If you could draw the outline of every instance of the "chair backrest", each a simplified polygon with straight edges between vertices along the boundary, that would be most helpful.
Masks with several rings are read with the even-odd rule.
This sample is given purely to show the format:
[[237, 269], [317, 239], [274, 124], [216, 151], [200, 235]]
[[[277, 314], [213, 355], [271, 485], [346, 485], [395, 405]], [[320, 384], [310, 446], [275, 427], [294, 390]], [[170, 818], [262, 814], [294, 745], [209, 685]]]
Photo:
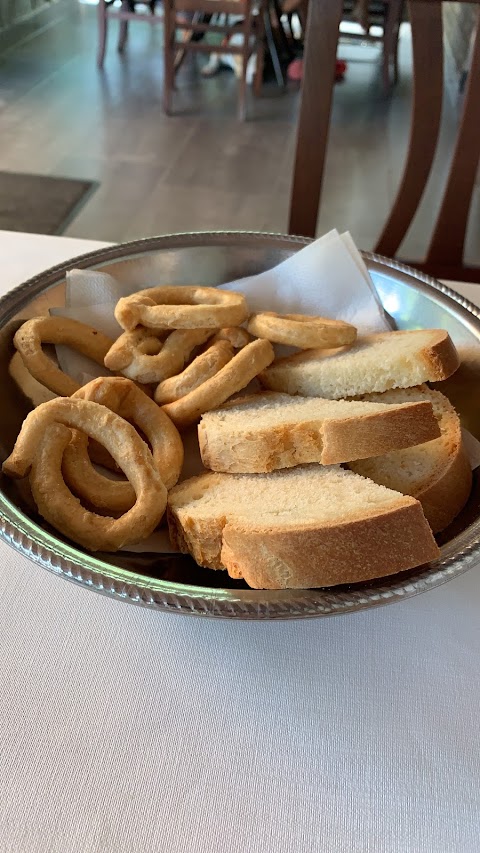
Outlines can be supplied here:
[[[422, 198], [431, 170], [438, 141], [443, 98], [443, 43], [442, 0], [409, 0], [409, 13], [412, 30], [414, 91], [409, 145], [402, 179], [392, 209], [375, 249], [379, 254], [394, 256], [406, 234]], [[315, 235], [328, 137], [338, 31], [342, 10], [342, 0], [312, 0], [304, 60], [304, 81], [297, 136], [297, 147], [290, 210], [289, 233], [310, 236]], [[461, 120], [441, 205], [424, 262], [412, 262], [417, 267], [436, 277], [480, 282], [480, 267], [467, 267], [463, 261], [465, 239], [471, 202], [480, 156], [480, 11], [473, 46]], [[480, 6], [480, 0], [466, 0], [471, 3]]]

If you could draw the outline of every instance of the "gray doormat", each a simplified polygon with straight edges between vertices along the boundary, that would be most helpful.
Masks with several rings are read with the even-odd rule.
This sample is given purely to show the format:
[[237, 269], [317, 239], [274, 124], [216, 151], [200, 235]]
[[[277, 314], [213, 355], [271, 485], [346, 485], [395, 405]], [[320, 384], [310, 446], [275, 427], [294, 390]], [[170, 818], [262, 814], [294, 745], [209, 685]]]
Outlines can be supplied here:
[[62, 233], [98, 185], [91, 181], [9, 172], [0, 172], [0, 229], [53, 235]]

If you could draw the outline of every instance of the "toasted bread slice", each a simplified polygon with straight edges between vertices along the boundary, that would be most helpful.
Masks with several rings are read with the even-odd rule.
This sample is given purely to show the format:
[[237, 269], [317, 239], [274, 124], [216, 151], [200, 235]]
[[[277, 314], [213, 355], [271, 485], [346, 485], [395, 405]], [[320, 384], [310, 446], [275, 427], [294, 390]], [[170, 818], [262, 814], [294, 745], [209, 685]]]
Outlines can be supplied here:
[[421, 503], [426, 517], [435, 533], [445, 529], [464, 506], [470, 494], [472, 483], [471, 467], [463, 445], [459, 418], [450, 402], [444, 395], [425, 386], [416, 388], [392, 390], [383, 394], [367, 395], [366, 399], [395, 405], [400, 402], [431, 401], [442, 435], [433, 441], [377, 457], [352, 463], [352, 470], [389, 488], [414, 497]]
[[415, 386], [427, 381], [438, 381], [448, 378], [459, 367], [459, 358], [452, 341], [446, 331], [436, 329], [389, 332], [360, 337], [355, 345], [335, 350], [307, 350], [278, 360], [260, 374], [259, 379], [266, 388], [287, 393], [335, 399], [357, 396], [365, 393], [382, 392], [393, 388]]
[[168, 523], [172, 544], [185, 553], [190, 553], [200, 565], [215, 569], [226, 568], [232, 577], [245, 579], [251, 587], [268, 589], [321, 587], [362, 581], [388, 575], [420, 565], [436, 558], [439, 551], [419, 503], [336, 466], [324, 467], [315, 464], [266, 474], [235, 474], [207, 473], [187, 480], [170, 490], [168, 504]]
[[203, 463], [209, 469], [231, 473], [262, 473], [312, 462], [331, 464], [369, 457], [427, 441], [439, 436], [440, 432], [430, 401], [424, 400], [402, 403], [396, 406], [379, 403], [297, 397], [272, 392], [246, 397], [226, 404], [220, 408], [204, 414], [198, 428], [200, 450]]

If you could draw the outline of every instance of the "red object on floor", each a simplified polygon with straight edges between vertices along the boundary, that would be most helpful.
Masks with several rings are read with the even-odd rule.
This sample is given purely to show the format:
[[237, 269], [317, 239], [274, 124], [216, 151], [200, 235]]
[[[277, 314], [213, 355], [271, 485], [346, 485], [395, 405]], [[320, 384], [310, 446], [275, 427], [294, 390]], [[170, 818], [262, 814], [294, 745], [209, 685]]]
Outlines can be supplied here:
[[[298, 82], [302, 80], [303, 76], [303, 59], [295, 59], [288, 65], [287, 72], [288, 79]], [[335, 80], [338, 81], [342, 80], [347, 70], [347, 63], [343, 60], [337, 60], [336, 61]]]

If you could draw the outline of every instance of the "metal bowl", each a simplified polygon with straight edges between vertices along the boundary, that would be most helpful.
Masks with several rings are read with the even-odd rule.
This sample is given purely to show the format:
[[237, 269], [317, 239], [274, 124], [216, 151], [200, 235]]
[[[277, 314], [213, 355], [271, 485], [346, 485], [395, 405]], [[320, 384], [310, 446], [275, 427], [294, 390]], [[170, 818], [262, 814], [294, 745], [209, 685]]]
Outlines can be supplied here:
[[[0, 535], [7, 543], [47, 569], [85, 587], [125, 601], [157, 609], [213, 617], [268, 619], [322, 616], [351, 612], [401, 600], [442, 584], [467, 570], [480, 560], [480, 485], [476, 470], [471, 498], [461, 515], [440, 537], [441, 557], [432, 564], [383, 579], [362, 584], [311, 590], [256, 591], [222, 573], [202, 569], [185, 555], [120, 552], [116, 554], [89, 554], [61, 537], [37, 515], [22, 485], [2, 477], [0, 481]], [[214, 285], [265, 270], [285, 260], [309, 241], [299, 238], [249, 233], [208, 233], [169, 236], [143, 240], [99, 250], [46, 271], [12, 291], [0, 300], [0, 382], [2, 413], [0, 437], [2, 460], [9, 454], [30, 404], [9, 376], [8, 367], [13, 351], [12, 336], [24, 318], [46, 313], [49, 308], [64, 305], [66, 271], [74, 267], [107, 270], [119, 279], [133, 281], [141, 288], [164, 283], [201, 284]], [[480, 439], [478, 380], [480, 376], [480, 310], [439, 283], [396, 262], [365, 253], [364, 258], [384, 306], [400, 329], [438, 327], [448, 329], [463, 359], [461, 369], [441, 387], [460, 412], [463, 424]]]

